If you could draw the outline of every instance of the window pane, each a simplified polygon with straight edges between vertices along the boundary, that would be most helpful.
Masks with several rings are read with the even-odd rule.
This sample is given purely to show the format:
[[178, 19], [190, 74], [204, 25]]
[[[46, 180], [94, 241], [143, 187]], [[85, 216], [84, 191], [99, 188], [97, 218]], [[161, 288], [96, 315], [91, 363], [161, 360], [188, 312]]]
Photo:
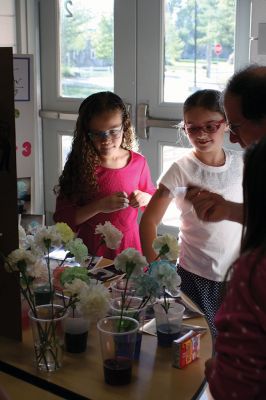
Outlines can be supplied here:
[[[162, 148], [162, 168], [163, 172], [166, 172], [171, 165], [175, 161], [182, 156], [188, 151], [192, 149], [188, 148], [180, 147], [168, 145], [163, 145]], [[169, 206], [162, 220], [162, 224], [165, 225], [169, 226], [178, 227], [179, 225], [179, 219], [180, 213], [176, 206], [174, 201], [172, 201]]]
[[67, 97], [83, 98], [95, 92], [106, 90], [113, 91], [114, 84], [113, 67], [114, 51], [113, 16], [114, 0], [75, 0], [69, 1], [63, 0], [59, 0], [59, 20], [60, 60], [60, 96]]
[[165, 49], [164, 72], [164, 102], [183, 102], [191, 94], [195, 91], [201, 89], [210, 88], [219, 90], [223, 89], [227, 80], [234, 73], [234, 47], [235, 25], [236, 0], [165, 0]]
[[16, 19], [15, 0], [7, 0], [5, 1], [1, 1], [0, 10], [0, 47], [13, 47], [13, 53], [16, 53]]
[[61, 156], [60, 158], [61, 162], [60, 169], [60, 173], [63, 169], [68, 155], [71, 149], [73, 137], [68, 135], [62, 135], [61, 137], [60, 135], [61, 144], [60, 149], [61, 147]]

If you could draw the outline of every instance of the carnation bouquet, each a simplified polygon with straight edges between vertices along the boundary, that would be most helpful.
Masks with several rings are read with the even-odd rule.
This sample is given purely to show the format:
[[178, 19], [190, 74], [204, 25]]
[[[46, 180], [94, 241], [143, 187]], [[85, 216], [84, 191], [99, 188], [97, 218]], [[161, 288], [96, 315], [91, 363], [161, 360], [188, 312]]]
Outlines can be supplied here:
[[[159, 286], [160, 295], [163, 296], [163, 303], [161, 304], [167, 314], [170, 306], [169, 299], [167, 293], [168, 292], [175, 296], [181, 284], [181, 279], [176, 270], [176, 265], [172, 263], [177, 259], [179, 250], [178, 246], [178, 242], [176, 238], [170, 234], [166, 234], [156, 238], [153, 242], [153, 248], [157, 254], [156, 260], [152, 262], [149, 266], [148, 273], [155, 279]], [[156, 261], [159, 257], [161, 261]]]
[[130, 307], [130, 301], [127, 301], [127, 289], [130, 281], [133, 281], [135, 295], [143, 299], [138, 305], [143, 308], [150, 300], [163, 296], [163, 301], [161, 305], [167, 315], [170, 305], [166, 290], [174, 295], [181, 284], [181, 279], [176, 270], [176, 266], [171, 261], [176, 260], [178, 256], [178, 243], [176, 238], [171, 235], [167, 234], [156, 238], [153, 242], [153, 247], [157, 255], [156, 259], [152, 263], [148, 264], [147, 260], [137, 250], [129, 248], [125, 250], [115, 258], [114, 262], [115, 268], [125, 273], [125, 284], [124, 289], [121, 294], [121, 301], [120, 324], [122, 330], [122, 320], [123, 316]]
[[[75, 237], [74, 233], [66, 223], [57, 223], [56, 225], [37, 229], [34, 235], [27, 235], [20, 225], [19, 230], [19, 248], [11, 252], [7, 257], [1, 256], [4, 260], [5, 269], [11, 273], [19, 273], [21, 291], [28, 304], [31, 320], [35, 322], [34, 336], [38, 335], [38, 344], [35, 343], [35, 351], [38, 368], [48, 371], [55, 370], [60, 366], [61, 343], [58, 337], [57, 322], [68, 315], [70, 309], [74, 313], [77, 307], [87, 319], [99, 318], [105, 314], [109, 306], [109, 294], [103, 285], [89, 277], [87, 268], [88, 250], [81, 239]], [[60, 288], [62, 301], [56, 300], [55, 293], [56, 274], [52, 272], [53, 267], [50, 257], [51, 250], [62, 247], [67, 250], [66, 257], [60, 264], [61, 271]], [[49, 290], [48, 305], [37, 305], [35, 289], [40, 282]], [[62, 266], [68, 256], [74, 257], [80, 265], [79, 267], [70, 267]]]
[[176, 270], [176, 265], [172, 262], [178, 258], [178, 246], [177, 239], [168, 234], [154, 239], [153, 246], [156, 253], [160, 256], [160, 260], [156, 260], [149, 265], [149, 275], [155, 279], [159, 286], [159, 297], [162, 297], [162, 301], [156, 303], [154, 306], [156, 325], [158, 344], [159, 346], [168, 347], [172, 345], [172, 341], [178, 337], [181, 328], [182, 318], [184, 310], [184, 306], [176, 303], [169, 300], [169, 294], [174, 296], [177, 295], [181, 283], [181, 279]]

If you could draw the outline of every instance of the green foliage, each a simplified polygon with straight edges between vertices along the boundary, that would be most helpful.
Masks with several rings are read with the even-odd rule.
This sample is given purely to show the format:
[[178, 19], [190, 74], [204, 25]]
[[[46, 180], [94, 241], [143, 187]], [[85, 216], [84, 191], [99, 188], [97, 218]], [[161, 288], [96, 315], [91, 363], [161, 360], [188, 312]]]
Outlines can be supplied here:
[[70, 268], [66, 268], [62, 273], [60, 277], [60, 283], [61, 283], [63, 287], [65, 283], [72, 283], [74, 279], [79, 279], [87, 283], [89, 283], [90, 279], [88, 275], [88, 273], [87, 268], [81, 267], [72, 267]]
[[166, 24], [167, 28], [165, 34], [165, 56], [166, 64], [173, 65], [175, 65], [177, 61], [181, 58], [181, 55], [185, 45], [184, 43], [179, 36], [179, 34], [174, 25], [173, 21], [172, 21], [169, 17], [167, 22], [166, 20]]
[[174, 59], [174, 52], [176, 52], [176, 61], [181, 57], [194, 58], [195, 44], [197, 47], [197, 58], [204, 58], [210, 56], [210, 50], [213, 51], [215, 43], [222, 43], [223, 51], [223, 55], [227, 56], [234, 51], [235, 6], [235, 0], [168, 0], [166, 8], [166, 39], [170, 42], [166, 44], [166, 53], [167, 61]]
[[92, 18], [88, 10], [76, 7], [73, 11], [73, 16], [70, 18], [65, 17], [64, 10], [61, 11], [61, 23], [60, 25], [61, 29], [60, 33], [61, 43], [61, 55], [62, 57], [61, 62], [66, 65], [71, 64], [70, 59], [70, 53], [78, 53], [84, 51], [88, 44], [89, 38], [89, 25]]
[[103, 60], [111, 65], [113, 64], [113, 52], [114, 54], [113, 47], [114, 40], [113, 27], [113, 18], [108, 18], [103, 16], [99, 24], [97, 31], [93, 34], [92, 39], [92, 43], [96, 58]]
[[65, 77], [74, 77], [75, 75], [73, 71], [72, 73], [72, 68], [68, 66], [64, 65], [61, 65], [61, 75]]

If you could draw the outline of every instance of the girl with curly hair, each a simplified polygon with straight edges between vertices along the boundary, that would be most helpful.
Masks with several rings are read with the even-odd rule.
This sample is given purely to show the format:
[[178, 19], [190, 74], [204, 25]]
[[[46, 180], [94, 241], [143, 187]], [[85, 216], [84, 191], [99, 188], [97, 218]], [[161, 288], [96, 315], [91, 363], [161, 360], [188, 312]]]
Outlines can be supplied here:
[[[132, 247], [141, 251], [137, 219], [139, 207], [146, 207], [155, 189], [151, 179], [149, 168], [144, 157], [135, 151], [137, 147], [137, 141], [125, 105], [119, 96], [111, 92], [100, 92], [87, 97], [80, 106], [71, 150], [69, 154], [63, 171], [59, 179], [59, 184], [56, 189], [57, 196], [56, 209], [54, 216], [55, 222], [65, 222], [72, 228], [88, 247], [90, 253], [94, 255], [98, 248], [97, 254], [112, 259], [125, 248]], [[123, 233], [123, 238], [119, 247], [114, 250], [108, 249], [104, 246], [99, 247], [99, 236], [94, 234], [96, 225], [109, 221]]]

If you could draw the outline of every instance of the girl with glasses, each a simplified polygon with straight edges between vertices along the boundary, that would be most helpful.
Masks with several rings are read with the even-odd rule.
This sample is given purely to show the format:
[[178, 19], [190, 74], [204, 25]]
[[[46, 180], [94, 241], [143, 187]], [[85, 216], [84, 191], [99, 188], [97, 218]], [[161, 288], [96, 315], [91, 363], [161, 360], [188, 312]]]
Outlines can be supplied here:
[[[238, 143], [244, 148], [266, 136], [266, 104], [265, 100], [266, 86], [266, 66], [252, 64], [235, 73], [228, 81], [224, 92], [223, 99], [224, 107], [228, 123], [230, 141], [233, 143]], [[188, 192], [186, 197], [192, 204], [198, 216], [201, 220], [212, 222], [227, 220], [243, 223], [243, 205], [240, 203], [232, 202], [212, 192], [202, 191], [200, 187], [192, 187]]]
[[179, 236], [180, 248], [178, 272], [182, 278], [181, 290], [191, 298], [205, 313], [213, 332], [215, 332], [213, 320], [221, 301], [220, 295], [224, 285], [223, 281], [228, 267], [238, 257], [241, 234], [241, 225], [227, 221], [215, 224], [202, 222], [197, 217], [191, 204], [184, 199], [188, 187], [195, 186], [221, 194], [229, 200], [241, 202], [242, 198], [242, 175], [243, 165], [241, 153], [223, 148], [223, 142], [226, 125], [224, 112], [220, 105], [220, 92], [213, 90], [200, 90], [191, 95], [184, 103], [184, 119], [183, 128], [192, 146], [191, 150], [175, 162], [159, 180], [159, 186], [143, 215], [140, 226], [141, 240], [144, 255], [151, 261], [155, 256], [151, 243], [156, 236], [157, 227], [173, 198], [180, 213], [180, 232]]
[[[120, 97], [111, 92], [100, 92], [90, 96], [84, 100], [80, 106], [71, 150], [69, 154], [56, 191], [58, 195], [54, 217], [55, 222], [65, 222], [72, 228], [88, 247], [89, 252], [93, 255], [103, 256], [112, 259], [125, 248], [132, 247], [141, 251], [137, 219], [139, 207], [146, 207], [155, 189], [152, 182], [148, 165], [144, 157], [135, 151], [137, 147], [137, 141], [125, 105]], [[102, 246], [98, 249], [100, 240], [99, 235], [95, 235], [95, 226], [108, 220], [123, 233], [122, 243], [117, 249], [112, 250]]]

